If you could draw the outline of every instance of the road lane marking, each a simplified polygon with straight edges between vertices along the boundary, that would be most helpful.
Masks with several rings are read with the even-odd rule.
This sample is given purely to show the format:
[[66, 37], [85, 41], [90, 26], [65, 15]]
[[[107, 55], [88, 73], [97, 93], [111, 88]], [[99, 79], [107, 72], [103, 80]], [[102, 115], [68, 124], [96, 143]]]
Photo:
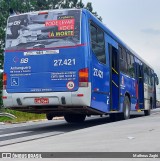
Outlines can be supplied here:
[[34, 134], [30, 136], [28, 136], [17, 138], [12, 139], [8, 140], [0, 141], [0, 147], [4, 146], [9, 145], [20, 143], [25, 142], [36, 140], [48, 137], [50, 137], [63, 134], [66, 132], [57, 131], [53, 131], [55, 132], [49, 132], [37, 134]]
[[18, 132], [6, 134], [2, 134], [1, 133], [0, 138], [9, 136], [13, 136], [16, 135], [14, 136], [21, 134], [29, 133], [33, 131], [21, 131], [23, 132]]

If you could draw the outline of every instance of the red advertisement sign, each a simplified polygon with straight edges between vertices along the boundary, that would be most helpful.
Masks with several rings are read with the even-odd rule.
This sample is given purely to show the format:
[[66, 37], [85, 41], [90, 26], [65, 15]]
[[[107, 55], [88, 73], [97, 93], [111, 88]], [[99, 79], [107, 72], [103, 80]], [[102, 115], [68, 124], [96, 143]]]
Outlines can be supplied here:
[[75, 23], [75, 19], [64, 19], [62, 20], [54, 20], [46, 21], [45, 24], [46, 27], [53, 26], [58, 26], [58, 29], [59, 31], [63, 31], [74, 30]]
[[53, 32], [49, 32], [48, 36], [49, 38], [58, 37], [72, 36], [74, 36], [74, 31], [70, 31], [68, 30], [66, 31], [61, 31]]

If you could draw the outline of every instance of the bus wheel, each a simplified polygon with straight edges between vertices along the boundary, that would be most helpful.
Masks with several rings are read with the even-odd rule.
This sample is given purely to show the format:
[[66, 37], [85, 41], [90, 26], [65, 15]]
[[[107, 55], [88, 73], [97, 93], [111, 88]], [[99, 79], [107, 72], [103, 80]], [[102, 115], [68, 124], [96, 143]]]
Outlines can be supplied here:
[[48, 120], [52, 120], [54, 116], [52, 113], [48, 113], [47, 112], [46, 117]]
[[131, 107], [130, 102], [128, 96], [125, 96], [123, 106], [123, 113], [120, 114], [122, 120], [125, 120], [130, 118], [130, 109]]
[[80, 123], [84, 122], [84, 121], [86, 117], [86, 115], [82, 114], [66, 114], [64, 117], [67, 122], [70, 123]]
[[152, 104], [150, 101], [150, 106], [148, 110], [144, 110], [144, 114], [145, 116], [149, 116], [151, 114], [151, 110]]
[[151, 114], [151, 110], [150, 109], [148, 110], [144, 110], [144, 114], [145, 116], [149, 116]]

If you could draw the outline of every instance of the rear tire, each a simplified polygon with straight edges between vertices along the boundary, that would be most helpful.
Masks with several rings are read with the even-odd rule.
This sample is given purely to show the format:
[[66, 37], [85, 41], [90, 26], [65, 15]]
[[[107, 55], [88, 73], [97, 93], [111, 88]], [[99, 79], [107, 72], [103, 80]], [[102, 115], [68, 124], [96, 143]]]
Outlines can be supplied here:
[[152, 104], [152, 97], [150, 100], [150, 106], [148, 110], [144, 110], [144, 114], [145, 116], [149, 116], [151, 114]]
[[123, 106], [123, 113], [120, 114], [120, 116], [122, 120], [126, 120], [130, 118], [130, 112], [131, 106], [128, 96], [125, 96]]
[[63, 117], [65, 118], [66, 122], [71, 123], [80, 123], [84, 122], [84, 121], [86, 117], [86, 115], [82, 114], [67, 114]]
[[48, 113], [47, 112], [46, 117], [48, 120], [52, 120], [54, 116], [52, 113]]
[[149, 116], [151, 113], [151, 104], [148, 110], [144, 110], [144, 114], [145, 116]]
[[145, 116], [149, 116], [151, 114], [151, 110], [150, 109], [148, 110], [144, 110], [144, 114]]

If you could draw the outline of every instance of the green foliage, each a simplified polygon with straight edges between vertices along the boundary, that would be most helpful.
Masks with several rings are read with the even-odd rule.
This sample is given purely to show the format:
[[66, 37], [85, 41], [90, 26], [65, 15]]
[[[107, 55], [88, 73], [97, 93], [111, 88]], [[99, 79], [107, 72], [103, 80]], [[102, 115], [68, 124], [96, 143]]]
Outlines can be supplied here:
[[5, 117], [1, 116], [3, 117], [0, 117], [0, 122], [11, 122], [13, 120], [11, 118]]
[[102, 17], [100, 16], [98, 16], [97, 12], [94, 12], [93, 10], [92, 3], [90, 2], [88, 2], [85, 8], [88, 10], [94, 15], [101, 21], [102, 21]]
[[83, 0], [79, 0], [81, 1], [77, 2], [77, 7], [80, 8], [84, 8], [85, 7], [82, 1]]
[[5, 109], [7, 110], [3, 110], [3, 112], [9, 113], [12, 114], [18, 118], [14, 119], [13, 119], [5, 117], [0, 117], [0, 122], [23, 122], [33, 120], [45, 119], [46, 118], [45, 114], [35, 114], [23, 112], [21, 112], [13, 110]]
[[3, 67], [3, 55], [5, 40], [5, 31], [6, 23], [8, 15], [7, 10], [4, 10], [4, 8], [7, 8], [7, 5], [5, 1], [4, 0], [0, 0], [0, 69], [4, 68]]
[[0, 91], [0, 113], [1, 111], [2, 101], [1, 96], [2, 98], [2, 73], [0, 73], [0, 88], [1, 86]]

